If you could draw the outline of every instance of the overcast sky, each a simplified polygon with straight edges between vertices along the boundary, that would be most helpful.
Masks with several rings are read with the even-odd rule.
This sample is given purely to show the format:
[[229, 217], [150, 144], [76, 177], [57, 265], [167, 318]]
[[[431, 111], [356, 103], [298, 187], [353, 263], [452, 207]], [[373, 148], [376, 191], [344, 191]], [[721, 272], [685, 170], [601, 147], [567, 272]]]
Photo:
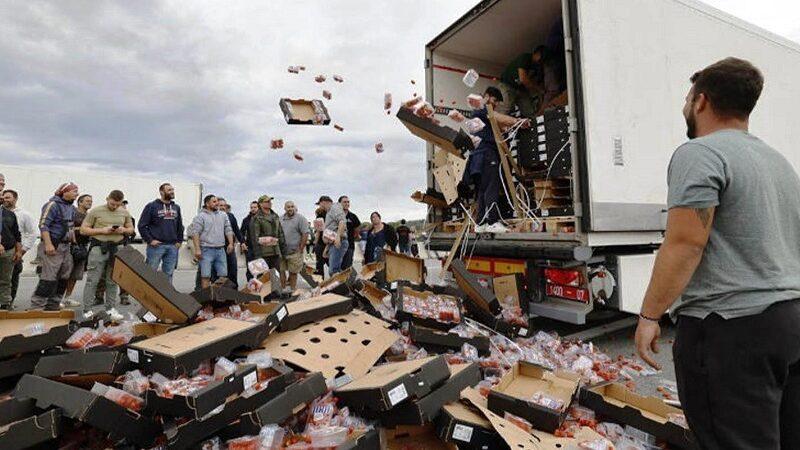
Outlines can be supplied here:
[[[364, 221], [371, 210], [381, 210], [385, 219], [422, 218], [425, 210], [408, 199], [411, 192], [425, 187], [424, 143], [407, 132], [397, 119], [382, 112], [383, 92], [392, 92], [396, 101], [424, 91], [423, 62], [425, 44], [478, 1], [474, 0], [328, 1], [271, 0], [237, 1], [3, 1], [0, 10], [0, 162], [25, 166], [45, 163], [200, 182], [211, 192], [227, 197], [241, 215], [249, 201], [264, 192], [276, 197], [279, 203], [292, 198], [309, 217], [319, 194], [350, 195], [354, 210]], [[710, 0], [710, 4], [800, 43], [800, 7], [788, 0]], [[287, 126], [277, 104], [281, 97], [320, 98], [323, 87], [334, 94], [326, 103], [335, 122], [345, 127], [342, 134], [331, 127]], [[281, 151], [269, 150], [269, 139], [283, 138], [287, 147]], [[300, 64], [308, 68], [301, 76], [288, 74], [286, 66]], [[322, 73], [330, 78], [323, 86], [314, 82], [312, 76]], [[346, 80], [341, 85], [330, 80], [331, 74], [341, 74]], [[294, 149], [305, 155], [304, 163], [292, 159]], [[386, 152], [375, 154], [374, 143], [383, 142]]]

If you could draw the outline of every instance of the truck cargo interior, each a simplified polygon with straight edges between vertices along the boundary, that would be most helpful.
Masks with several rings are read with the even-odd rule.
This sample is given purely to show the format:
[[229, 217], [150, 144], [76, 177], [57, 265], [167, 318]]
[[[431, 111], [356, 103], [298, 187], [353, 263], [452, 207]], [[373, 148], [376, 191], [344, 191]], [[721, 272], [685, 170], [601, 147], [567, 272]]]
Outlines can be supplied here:
[[[468, 117], [472, 112], [465, 98], [470, 94], [482, 95], [488, 86], [498, 87], [505, 98], [497, 110], [516, 117], [531, 118], [531, 127], [511, 130], [505, 134], [509, 171], [501, 174], [502, 185], [497, 203], [502, 223], [508, 232], [497, 239], [510, 239], [523, 232], [529, 240], [532, 232], [539, 240], [576, 240], [575, 192], [572, 147], [567, 99], [567, 72], [563, 33], [562, 0], [486, 1], [477, 6], [428, 45], [428, 100], [436, 107], [437, 119], [453, 128], [463, 128], [463, 123], [456, 123], [446, 115], [454, 108]], [[555, 100], [543, 92], [531, 94], [517, 90], [517, 97], [529, 95], [533, 107], [519, 107], [510, 99], [507, 84], [501, 83], [501, 76], [510, 63], [542, 46], [552, 49], [554, 41], [561, 46], [557, 54], [551, 54], [548, 58], [561, 59], [561, 87]], [[441, 234], [453, 234], [460, 229], [469, 208], [473, 208], [473, 217], [478, 222], [474, 192], [466, 194], [462, 185], [458, 201], [430, 208], [429, 223], [439, 223], [435, 231]], [[453, 188], [435, 172], [440, 160], [435, 153], [441, 150], [428, 145], [428, 192], [436, 195]], [[468, 69], [476, 70], [481, 76], [472, 88], [461, 80]], [[473, 221], [470, 231], [475, 231]]]

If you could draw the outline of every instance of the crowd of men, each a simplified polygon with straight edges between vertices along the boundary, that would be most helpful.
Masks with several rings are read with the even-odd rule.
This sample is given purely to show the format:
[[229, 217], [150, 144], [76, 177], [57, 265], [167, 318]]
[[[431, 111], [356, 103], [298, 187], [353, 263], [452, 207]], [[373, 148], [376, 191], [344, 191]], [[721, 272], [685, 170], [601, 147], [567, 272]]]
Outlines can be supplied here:
[[[146, 247], [146, 261], [149, 266], [164, 273], [171, 282], [178, 263], [179, 251], [187, 235], [198, 267], [196, 287], [203, 288], [222, 278], [238, 288], [236, 244], [248, 262], [260, 258], [278, 272], [282, 289], [286, 292], [295, 291], [299, 272], [305, 269], [305, 253], [312, 248], [317, 254], [317, 274], [324, 275], [326, 264], [331, 275], [352, 266], [356, 240], [369, 241], [381, 251], [385, 247], [395, 249], [398, 240], [380, 240], [385, 224], [363, 227], [360, 220], [350, 209], [350, 198], [342, 195], [336, 203], [326, 194], [318, 198], [314, 229], [292, 200], [285, 202], [282, 215], [273, 210], [273, 197], [264, 194], [251, 203], [248, 214], [239, 224], [226, 200], [211, 194], [204, 196], [202, 208], [185, 229], [180, 206], [175, 201], [175, 188], [167, 182], [159, 186], [159, 197], [145, 205], [137, 222], [128, 211], [124, 193], [118, 189], [110, 191], [102, 204], [96, 205], [90, 194], [79, 195], [79, 185], [70, 182], [61, 184], [42, 207], [38, 225], [30, 213], [17, 207], [18, 192], [5, 188], [5, 177], [0, 173], [0, 190], [2, 194], [0, 256], [0, 309], [11, 309], [16, 296], [24, 256], [38, 242], [35, 261], [39, 279], [31, 298], [31, 308], [57, 310], [66, 307], [80, 308], [85, 313], [100, 305], [108, 311], [128, 302], [126, 293], [120, 289], [112, 277], [114, 258], [120, 247], [130, 244], [137, 231]], [[396, 234], [400, 236], [400, 250], [409, 254], [412, 232], [403, 220]], [[86, 281], [80, 300], [72, 297], [76, 283], [85, 277]], [[248, 270], [245, 277], [249, 280], [254, 276]]]

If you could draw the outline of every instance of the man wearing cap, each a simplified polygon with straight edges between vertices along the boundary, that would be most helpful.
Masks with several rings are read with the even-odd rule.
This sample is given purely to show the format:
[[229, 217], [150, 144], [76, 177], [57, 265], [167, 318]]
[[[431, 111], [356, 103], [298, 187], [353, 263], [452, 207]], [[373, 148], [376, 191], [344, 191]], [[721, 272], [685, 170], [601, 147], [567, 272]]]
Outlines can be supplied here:
[[219, 210], [218, 199], [214, 194], [204, 196], [204, 207], [194, 219], [188, 229], [188, 234], [192, 239], [195, 257], [199, 264], [201, 279], [201, 288], [209, 288], [212, 268], [218, 277], [227, 278], [227, 258], [226, 253], [234, 252], [234, 238], [232, 228], [227, 214]]
[[71, 274], [73, 262], [70, 251], [71, 245], [74, 241], [73, 222], [75, 209], [72, 205], [78, 195], [78, 186], [72, 182], [62, 184], [55, 192], [53, 197], [43, 206], [39, 224], [41, 240], [37, 250], [37, 255], [41, 262], [41, 269], [40, 279], [31, 298], [31, 308], [41, 308], [47, 310], [59, 310], [60, 299], [56, 295], [58, 279], [65, 279]]
[[263, 195], [258, 198], [259, 210], [252, 218], [249, 225], [249, 235], [254, 245], [254, 257], [264, 259], [270, 269], [277, 269], [280, 273], [280, 280], [283, 287], [286, 283], [285, 274], [280, 270], [281, 256], [287, 254], [286, 241], [280, 218], [271, 208], [273, 198], [267, 195]]
[[346, 214], [341, 204], [337, 202], [335, 204], [329, 196], [323, 195], [316, 204], [323, 208], [326, 212], [323, 235], [323, 240], [326, 241], [325, 234], [334, 236], [331, 241], [325, 242], [328, 244], [329, 272], [331, 276], [341, 271], [344, 257], [348, 249], [347, 222]]

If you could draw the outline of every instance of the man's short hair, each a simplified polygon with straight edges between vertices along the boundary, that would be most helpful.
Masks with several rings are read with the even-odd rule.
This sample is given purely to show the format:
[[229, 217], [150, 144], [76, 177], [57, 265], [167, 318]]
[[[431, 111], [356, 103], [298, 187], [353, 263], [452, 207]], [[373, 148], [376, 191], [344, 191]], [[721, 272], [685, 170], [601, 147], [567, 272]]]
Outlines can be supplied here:
[[709, 101], [715, 113], [722, 117], [742, 119], [747, 119], [757, 103], [763, 88], [764, 78], [758, 68], [748, 61], [732, 57], [728, 57], [709, 66], [693, 74], [690, 79], [694, 87], [693, 95], [695, 99], [700, 94], [705, 94]]
[[13, 199], [18, 199], [18, 193], [15, 191], [11, 189], [7, 189], [3, 191], [3, 194], [8, 193], [9, 193], [15, 198]]
[[124, 200], [124, 195], [122, 191], [118, 190], [113, 190], [109, 193], [108, 198], [115, 201], [120, 201], [120, 202]]
[[164, 192], [166, 187], [172, 185], [169, 183], [164, 183], [159, 186], [159, 190], [160, 192]]
[[216, 196], [212, 194], [209, 194], [205, 196], [203, 200], [203, 204], [204, 206], [208, 204], [211, 199], [216, 198]]
[[338, 198], [337, 202], [341, 203], [343, 199], [348, 199], [350, 198], [346, 195], [343, 195]]
[[82, 194], [77, 198], [77, 202], [78, 204], [82, 202], [86, 197], [93, 197], [89, 194]]
[[254, 200], [249, 203], [252, 205], [254, 204], [258, 205], [258, 201]]
[[484, 95], [488, 95], [495, 98], [498, 102], [503, 102], [503, 96], [500, 90], [497, 88], [493, 86], [488, 86], [484, 92]]
[[217, 200], [221, 202], [225, 202], [227, 203], [226, 199], [222, 197], [217, 197]]

